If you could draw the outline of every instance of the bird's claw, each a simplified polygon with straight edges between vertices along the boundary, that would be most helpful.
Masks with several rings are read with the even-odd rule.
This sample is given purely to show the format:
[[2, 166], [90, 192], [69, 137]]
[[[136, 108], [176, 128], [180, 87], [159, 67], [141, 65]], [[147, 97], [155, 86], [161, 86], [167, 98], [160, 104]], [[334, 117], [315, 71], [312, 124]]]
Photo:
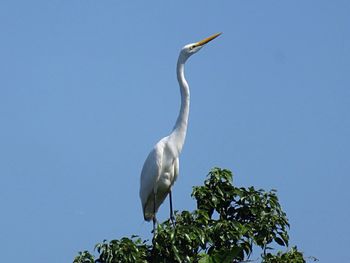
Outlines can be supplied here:
[[172, 222], [173, 227], [175, 227], [176, 223], [175, 225], [175, 217], [172, 215], [170, 218], [171, 224]]

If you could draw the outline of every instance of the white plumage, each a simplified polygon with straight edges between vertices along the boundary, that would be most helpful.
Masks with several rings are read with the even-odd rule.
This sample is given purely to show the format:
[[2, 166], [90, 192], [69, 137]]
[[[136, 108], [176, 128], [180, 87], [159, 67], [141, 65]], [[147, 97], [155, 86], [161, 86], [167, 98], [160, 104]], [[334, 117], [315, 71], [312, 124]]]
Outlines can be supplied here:
[[190, 101], [190, 94], [189, 87], [184, 75], [184, 67], [185, 63], [190, 56], [197, 52], [207, 43], [221, 34], [219, 33], [214, 35], [196, 43], [189, 44], [183, 47], [180, 53], [177, 64], [177, 78], [179, 83], [181, 96], [181, 105], [179, 114], [175, 125], [170, 135], [163, 138], [156, 144], [149, 154], [143, 166], [140, 181], [140, 197], [143, 209], [144, 219], [148, 221], [153, 220], [154, 228], [156, 221], [156, 213], [168, 194], [170, 198], [170, 217], [173, 221], [171, 191], [172, 187], [178, 176], [179, 172], [179, 156], [183, 147], [186, 135], [188, 120]]

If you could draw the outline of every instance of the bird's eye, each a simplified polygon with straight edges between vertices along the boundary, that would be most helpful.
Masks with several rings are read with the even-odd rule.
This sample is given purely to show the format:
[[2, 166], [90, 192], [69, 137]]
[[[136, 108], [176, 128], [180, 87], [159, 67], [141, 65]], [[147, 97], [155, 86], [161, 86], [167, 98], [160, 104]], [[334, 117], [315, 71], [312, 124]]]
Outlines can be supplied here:
[[190, 46], [189, 50], [190, 48], [190, 50], [194, 49], [194, 46]]

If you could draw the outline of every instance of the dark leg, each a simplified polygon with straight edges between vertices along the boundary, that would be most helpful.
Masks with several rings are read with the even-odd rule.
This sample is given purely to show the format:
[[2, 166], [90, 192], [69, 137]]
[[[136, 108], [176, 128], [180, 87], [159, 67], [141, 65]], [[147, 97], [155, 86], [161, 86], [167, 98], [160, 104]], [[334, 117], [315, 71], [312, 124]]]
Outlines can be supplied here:
[[153, 221], [153, 235], [155, 236], [156, 231], [156, 227], [157, 221], [156, 217], [154, 214]]
[[173, 212], [172, 199], [172, 193], [171, 189], [169, 193], [170, 209], [170, 219], [174, 227], [175, 227], [175, 220]]
[[154, 211], [153, 222], [153, 236], [155, 236], [156, 230], [157, 221], [156, 216], [156, 194], [154, 194], [154, 201], [153, 199], [154, 203], [154, 208], [153, 213]]

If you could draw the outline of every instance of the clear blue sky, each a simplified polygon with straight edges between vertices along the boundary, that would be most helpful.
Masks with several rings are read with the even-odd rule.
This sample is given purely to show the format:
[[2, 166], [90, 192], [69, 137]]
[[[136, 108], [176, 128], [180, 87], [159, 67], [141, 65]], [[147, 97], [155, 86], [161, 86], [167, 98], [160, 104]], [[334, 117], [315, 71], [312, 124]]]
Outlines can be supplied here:
[[[174, 189], [174, 207], [179, 210], [193, 210], [196, 206], [190, 195], [192, 186], [201, 184], [211, 167], [217, 166], [232, 169], [236, 185], [278, 190], [281, 203], [291, 222], [291, 244], [296, 244], [308, 256], [315, 256], [323, 262], [350, 262], [348, 247], [350, 243], [349, 173], [350, 167], [350, 1], [167, 1], [67, 0], [33, 1], [1, 0], [0, 5], [0, 176], [1, 180], [0, 199], [0, 256], [2, 262], [71, 262], [78, 251], [89, 249], [102, 240], [138, 234], [143, 238], [150, 238], [151, 224], [144, 222], [138, 195], [140, 170], [149, 151], [158, 140], [169, 133], [176, 119], [180, 101], [175, 69], [178, 52], [183, 45], [222, 31], [223, 35], [190, 59], [186, 71], [191, 90], [191, 109], [187, 140], [180, 161], [180, 175]], [[159, 212], [160, 221], [168, 217], [168, 201]]]

